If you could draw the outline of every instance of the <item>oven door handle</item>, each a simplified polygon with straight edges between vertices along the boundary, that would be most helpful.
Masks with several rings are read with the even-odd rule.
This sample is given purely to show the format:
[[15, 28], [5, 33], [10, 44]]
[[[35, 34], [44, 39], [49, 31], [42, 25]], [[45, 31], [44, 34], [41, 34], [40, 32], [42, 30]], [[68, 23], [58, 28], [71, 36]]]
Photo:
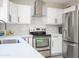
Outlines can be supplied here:
[[33, 42], [34, 46], [35, 49], [36, 47], [36, 39], [34, 37], [33, 41], [34, 40]]

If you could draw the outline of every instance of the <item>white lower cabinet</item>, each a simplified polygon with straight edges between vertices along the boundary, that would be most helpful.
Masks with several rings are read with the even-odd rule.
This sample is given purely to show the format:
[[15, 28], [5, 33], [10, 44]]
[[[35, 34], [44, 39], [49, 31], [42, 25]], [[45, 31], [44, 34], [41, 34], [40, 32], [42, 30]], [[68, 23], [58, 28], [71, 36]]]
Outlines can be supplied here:
[[32, 46], [33, 46], [33, 42], [32, 44], [33, 40], [33, 38], [31, 37], [23, 37], [23, 38], [25, 41], [26, 42]]
[[52, 37], [51, 46], [51, 53], [54, 54], [58, 54], [62, 53], [62, 36], [54, 36]]

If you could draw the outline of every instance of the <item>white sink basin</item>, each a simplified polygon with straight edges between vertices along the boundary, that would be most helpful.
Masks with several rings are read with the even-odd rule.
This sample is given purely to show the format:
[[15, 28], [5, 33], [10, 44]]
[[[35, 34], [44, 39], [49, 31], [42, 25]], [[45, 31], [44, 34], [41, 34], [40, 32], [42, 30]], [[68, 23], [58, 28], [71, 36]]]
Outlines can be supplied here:
[[19, 43], [21, 42], [17, 39], [3, 39], [2, 41], [1, 39], [1, 44], [10, 44]]

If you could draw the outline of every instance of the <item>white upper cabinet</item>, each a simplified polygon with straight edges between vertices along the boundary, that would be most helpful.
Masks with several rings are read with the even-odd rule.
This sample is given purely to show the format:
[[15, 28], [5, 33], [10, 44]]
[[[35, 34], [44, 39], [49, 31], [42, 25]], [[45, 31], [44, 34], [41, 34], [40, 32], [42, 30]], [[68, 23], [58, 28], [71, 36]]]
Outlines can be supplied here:
[[64, 13], [68, 13], [69, 12], [75, 11], [75, 9], [76, 5], [72, 6], [68, 8], [64, 9]]
[[2, 0], [1, 2], [0, 0], [0, 20], [2, 20], [6, 22], [8, 22], [8, 2], [10, 1], [6, 0]]
[[62, 18], [64, 10], [63, 9], [59, 9], [58, 11], [57, 18], [57, 24], [60, 25], [62, 24], [62, 20], [64, 20]]
[[18, 11], [19, 23], [26, 24], [30, 24], [31, 22], [31, 6], [27, 5], [18, 5]]
[[14, 23], [18, 23], [18, 11], [17, 4], [13, 3], [14, 2], [9, 2], [9, 22]]
[[62, 19], [63, 9], [51, 8], [47, 8], [47, 19], [46, 24], [51, 24], [56, 25], [60, 24], [58, 25], [62, 24]]
[[30, 24], [31, 22], [31, 6], [27, 5], [19, 5], [15, 3], [8, 0], [0, 0], [0, 20], [2, 20], [6, 22], [7, 23], [11, 23], [24, 24]]

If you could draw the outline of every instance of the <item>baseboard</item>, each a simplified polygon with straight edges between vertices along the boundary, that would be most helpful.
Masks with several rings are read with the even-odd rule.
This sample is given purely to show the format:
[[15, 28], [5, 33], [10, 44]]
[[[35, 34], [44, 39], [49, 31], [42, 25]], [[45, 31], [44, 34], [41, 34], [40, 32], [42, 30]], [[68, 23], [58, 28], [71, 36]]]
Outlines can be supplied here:
[[61, 56], [63, 54], [61, 53], [52, 53], [51, 56]]

